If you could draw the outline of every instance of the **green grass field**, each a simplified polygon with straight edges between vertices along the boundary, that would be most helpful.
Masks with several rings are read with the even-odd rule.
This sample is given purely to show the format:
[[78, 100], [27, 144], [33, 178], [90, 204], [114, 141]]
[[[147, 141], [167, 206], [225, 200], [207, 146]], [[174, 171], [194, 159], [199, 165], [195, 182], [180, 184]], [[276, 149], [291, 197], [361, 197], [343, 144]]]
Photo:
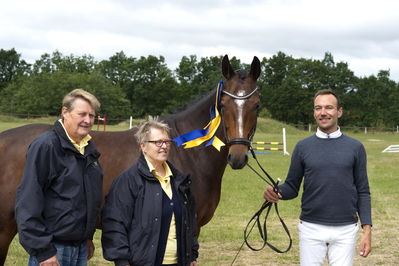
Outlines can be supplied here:
[[[368, 155], [368, 171], [372, 197], [373, 217], [373, 250], [371, 255], [365, 259], [357, 255], [355, 261], [355, 265], [398, 265], [399, 259], [399, 251], [395, 249], [399, 244], [399, 232], [397, 228], [399, 208], [399, 153], [380, 153], [383, 149], [392, 144], [399, 144], [399, 134], [389, 133], [383, 133], [365, 134], [345, 132], [349, 135], [358, 139], [364, 144]], [[266, 184], [247, 167], [241, 170], [234, 170], [227, 168], [223, 178], [221, 200], [213, 218], [208, 224], [201, 229], [200, 242], [200, 254], [199, 261], [200, 265], [231, 265], [243, 241], [243, 231], [250, 218], [258, 209], [262, 203], [262, 194]], [[296, 227], [300, 210], [300, 198], [289, 201], [281, 201], [279, 205], [280, 213], [288, 226], [293, 239], [292, 249], [287, 254], [278, 254], [267, 247], [261, 251], [255, 252], [244, 246], [233, 265], [299, 265], [298, 240]], [[281, 128], [286, 126], [288, 151], [291, 153], [297, 141], [311, 134], [268, 119], [259, 119], [255, 141], [282, 141]], [[283, 156], [281, 152], [276, 151], [265, 155], [257, 155], [262, 166], [275, 178], [281, 177], [284, 181], [289, 165], [290, 156]], [[273, 211], [268, 224], [268, 233], [270, 242], [281, 249], [287, 248], [288, 240]], [[10, 247], [6, 265], [26, 265], [27, 255], [18, 242], [17, 236]], [[0, 116], [0, 131], [28, 123], [39, 122], [52, 124], [55, 118], [40, 121], [32, 120], [17, 120]], [[90, 261], [90, 265], [112, 265], [102, 258], [100, 240], [100, 231], [97, 231], [95, 241], [97, 250], [94, 258]], [[107, 126], [107, 130], [125, 130], [128, 126], [127, 122], [116, 126]], [[255, 229], [251, 239], [254, 245], [258, 244]], [[255, 161], [250, 158], [249, 165], [256, 167]]]

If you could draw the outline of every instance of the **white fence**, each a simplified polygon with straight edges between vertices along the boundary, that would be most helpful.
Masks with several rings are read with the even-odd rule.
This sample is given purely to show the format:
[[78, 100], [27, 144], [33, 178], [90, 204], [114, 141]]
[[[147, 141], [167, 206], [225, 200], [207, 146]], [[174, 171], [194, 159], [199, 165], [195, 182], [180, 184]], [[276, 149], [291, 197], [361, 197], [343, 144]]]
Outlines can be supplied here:
[[389, 146], [385, 149], [381, 152], [399, 152], [399, 145], [391, 145]]

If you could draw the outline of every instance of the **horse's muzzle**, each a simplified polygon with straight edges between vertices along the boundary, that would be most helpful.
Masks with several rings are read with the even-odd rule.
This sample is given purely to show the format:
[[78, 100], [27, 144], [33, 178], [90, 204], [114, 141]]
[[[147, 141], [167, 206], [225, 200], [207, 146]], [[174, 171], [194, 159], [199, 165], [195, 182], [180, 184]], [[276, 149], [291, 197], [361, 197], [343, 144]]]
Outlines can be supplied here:
[[229, 149], [229, 153], [227, 159], [228, 162], [232, 169], [241, 169], [246, 165], [248, 161], [248, 157], [247, 153], [251, 143], [248, 139], [240, 138], [236, 138], [228, 142]]

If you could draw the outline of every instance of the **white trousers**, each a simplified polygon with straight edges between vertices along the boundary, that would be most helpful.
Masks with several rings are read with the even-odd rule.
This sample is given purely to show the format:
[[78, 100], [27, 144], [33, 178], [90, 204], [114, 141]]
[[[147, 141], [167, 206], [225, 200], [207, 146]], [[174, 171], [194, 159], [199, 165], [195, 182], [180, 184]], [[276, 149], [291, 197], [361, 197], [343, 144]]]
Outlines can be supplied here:
[[353, 260], [356, 247], [356, 237], [359, 229], [357, 224], [346, 225], [342, 226], [330, 226], [317, 224], [301, 221], [298, 226], [300, 251], [300, 264], [303, 266], [318, 266], [323, 265], [326, 257], [330, 266], [349, 266], [353, 265]]

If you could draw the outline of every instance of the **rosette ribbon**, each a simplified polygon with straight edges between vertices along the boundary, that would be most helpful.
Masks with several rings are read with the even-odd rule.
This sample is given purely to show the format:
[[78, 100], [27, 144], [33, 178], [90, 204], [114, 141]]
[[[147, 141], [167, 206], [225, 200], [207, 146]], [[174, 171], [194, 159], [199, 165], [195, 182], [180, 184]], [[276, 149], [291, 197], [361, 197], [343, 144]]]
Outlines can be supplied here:
[[221, 117], [218, 108], [219, 103], [220, 105], [220, 100], [223, 87], [223, 81], [219, 81], [216, 94], [216, 99], [215, 104], [211, 107], [210, 112], [210, 121], [203, 129], [199, 129], [186, 133], [175, 138], [173, 140], [179, 146], [183, 145], [185, 149], [196, 147], [204, 143], [206, 147], [211, 145], [220, 151], [221, 147], [225, 145], [217, 136], [215, 136], [217, 130], [221, 122]]

